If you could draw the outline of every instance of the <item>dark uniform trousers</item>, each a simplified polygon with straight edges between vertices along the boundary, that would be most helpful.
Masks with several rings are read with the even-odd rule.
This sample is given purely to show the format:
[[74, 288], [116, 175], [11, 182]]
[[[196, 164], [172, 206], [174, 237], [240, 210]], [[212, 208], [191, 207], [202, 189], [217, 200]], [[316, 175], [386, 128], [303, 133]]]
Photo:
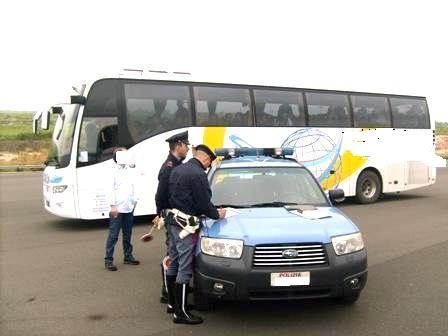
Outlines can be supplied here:
[[193, 268], [193, 261], [195, 245], [192, 233], [183, 239], [179, 239], [179, 233], [183, 230], [175, 220], [172, 214], [171, 214], [166, 217], [165, 221], [168, 232], [168, 253], [171, 263], [167, 271], [167, 276], [176, 276], [176, 282], [180, 284], [188, 284], [192, 276]]

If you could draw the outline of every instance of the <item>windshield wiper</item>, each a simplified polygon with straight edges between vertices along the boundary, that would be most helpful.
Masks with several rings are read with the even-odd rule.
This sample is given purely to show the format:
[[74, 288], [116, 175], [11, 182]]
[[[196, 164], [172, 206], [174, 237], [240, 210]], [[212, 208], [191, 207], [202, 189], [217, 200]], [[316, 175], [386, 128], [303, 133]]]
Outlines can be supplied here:
[[214, 205], [219, 208], [221, 207], [224, 208], [226, 207], [233, 208], [246, 208], [250, 207], [247, 205], [243, 205], [229, 204], [220, 204], [218, 205]]
[[297, 205], [298, 203], [291, 202], [273, 201], [274, 202], [269, 202], [252, 204], [251, 207], [282, 207], [288, 205]]

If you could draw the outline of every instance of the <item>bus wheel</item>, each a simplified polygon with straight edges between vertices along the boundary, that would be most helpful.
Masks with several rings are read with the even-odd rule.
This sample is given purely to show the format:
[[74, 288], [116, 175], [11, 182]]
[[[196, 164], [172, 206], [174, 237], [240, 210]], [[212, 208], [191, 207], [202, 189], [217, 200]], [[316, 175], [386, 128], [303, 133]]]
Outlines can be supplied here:
[[380, 180], [377, 174], [371, 170], [367, 170], [362, 172], [358, 178], [357, 182], [356, 191], [356, 198], [359, 203], [364, 204], [371, 203], [375, 202], [378, 198], [381, 192], [381, 185]]

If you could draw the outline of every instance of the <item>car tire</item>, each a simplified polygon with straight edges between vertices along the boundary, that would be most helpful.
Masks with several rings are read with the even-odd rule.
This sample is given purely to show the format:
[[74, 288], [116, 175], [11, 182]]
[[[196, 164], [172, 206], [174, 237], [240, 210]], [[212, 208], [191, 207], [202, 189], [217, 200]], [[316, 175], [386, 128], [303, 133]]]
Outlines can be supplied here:
[[379, 197], [381, 193], [381, 182], [379, 176], [374, 171], [370, 170], [366, 170], [361, 173], [358, 178], [356, 188], [356, 198], [359, 203], [363, 204], [374, 203]]

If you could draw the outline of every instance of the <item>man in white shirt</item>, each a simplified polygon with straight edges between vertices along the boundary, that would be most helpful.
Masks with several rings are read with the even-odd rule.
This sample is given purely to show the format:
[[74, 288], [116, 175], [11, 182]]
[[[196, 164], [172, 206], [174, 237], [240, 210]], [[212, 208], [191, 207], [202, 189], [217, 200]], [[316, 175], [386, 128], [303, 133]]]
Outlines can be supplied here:
[[109, 196], [111, 209], [110, 212], [109, 232], [106, 244], [105, 268], [110, 271], [116, 271], [117, 269], [113, 262], [114, 247], [118, 239], [120, 228], [122, 229], [123, 241], [124, 263], [132, 265], [138, 265], [139, 261], [135, 259], [132, 253], [133, 249], [131, 242], [132, 230], [134, 218], [133, 213], [138, 200], [135, 192], [135, 188], [131, 169], [128, 164], [129, 160], [126, 148], [121, 147], [114, 150], [113, 158], [115, 162], [113, 169], [113, 174], [112, 189]]

